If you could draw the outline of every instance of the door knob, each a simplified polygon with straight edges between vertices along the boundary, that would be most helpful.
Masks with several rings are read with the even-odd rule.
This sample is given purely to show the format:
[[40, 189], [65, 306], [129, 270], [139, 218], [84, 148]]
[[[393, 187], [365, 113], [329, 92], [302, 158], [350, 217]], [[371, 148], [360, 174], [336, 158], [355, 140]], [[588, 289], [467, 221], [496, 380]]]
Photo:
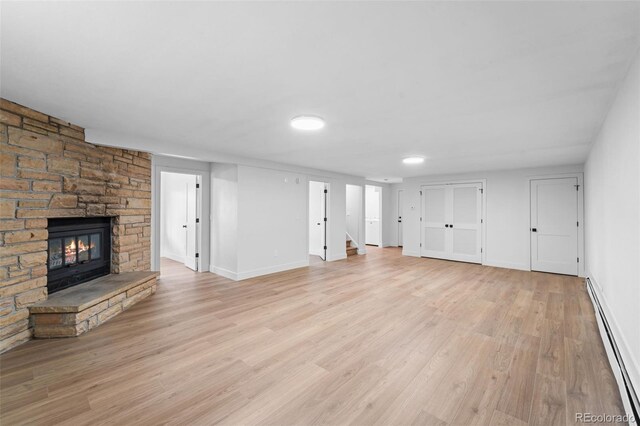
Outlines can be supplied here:
[[445, 227], [447, 228], [450, 226], [447, 224], [445, 224]]
[[537, 228], [531, 228], [531, 232], [537, 232]]
[[183, 228], [187, 228], [187, 225], [182, 225]]
[[453, 224], [450, 224], [449, 227], [452, 228], [454, 227]]

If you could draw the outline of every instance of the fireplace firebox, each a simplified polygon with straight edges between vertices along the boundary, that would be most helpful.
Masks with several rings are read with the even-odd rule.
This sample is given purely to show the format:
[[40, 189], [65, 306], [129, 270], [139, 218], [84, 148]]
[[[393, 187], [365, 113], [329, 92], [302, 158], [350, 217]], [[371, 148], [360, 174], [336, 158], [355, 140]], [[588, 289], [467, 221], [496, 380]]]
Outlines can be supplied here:
[[110, 273], [111, 265], [111, 217], [103, 218], [77, 218], [49, 219], [48, 232], [47, 289], [50, 294]]

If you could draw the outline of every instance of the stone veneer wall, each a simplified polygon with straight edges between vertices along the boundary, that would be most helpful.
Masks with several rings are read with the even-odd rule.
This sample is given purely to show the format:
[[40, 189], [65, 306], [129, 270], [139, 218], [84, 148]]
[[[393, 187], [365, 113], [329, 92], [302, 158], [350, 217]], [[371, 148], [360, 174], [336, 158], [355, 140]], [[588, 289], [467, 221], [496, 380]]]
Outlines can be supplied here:
[[85, 141], [84, 129], [69, 123], [0, 98], [0, 353], [30, 339], [32, 334], [27, 307], [47, 298], [47, 218], [113, 216], [112, 257], [112, 273], [150, 270], [151, 200], [151, 154], [147, 153], [94, 145]]

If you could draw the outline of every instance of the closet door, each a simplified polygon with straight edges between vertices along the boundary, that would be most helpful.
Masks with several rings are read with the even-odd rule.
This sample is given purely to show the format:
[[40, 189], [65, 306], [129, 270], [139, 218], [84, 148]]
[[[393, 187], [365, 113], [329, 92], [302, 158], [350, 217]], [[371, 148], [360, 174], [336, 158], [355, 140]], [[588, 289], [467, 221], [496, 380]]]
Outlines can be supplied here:
[[571, 275], [578, 275], [578, 186], [577, 177], [569, 178], [531, 180], [531, 270], [547, 272]]
[[476, 263], [481, 263], [482, 259], [481, 249], [482, 235], [482, 183], [470, 183], [466, 184], [452, 184], [422, 187], [422, 205], [421, 240], [421, 256]]
[[421, 256], [448, 259], [451, 249], [448, 235], [447, 219], [451, 214], [450, 209], [451, 205], [449, 188], [445, 185], [438, 186], [428, 186], [422, 187], [422, 200], [423, 204], [422, 208], [421, 237]]
[[453, 185], [448, 189], [452, 192], [450, 198], [452, 203], [451, 210], [452, 214], [448, 223], [449, 227], [448, 231], [451, 241], [449, 257], [452, 260], [468, 262], [481, 263], [481, 223], [482, 201], [482, 183], [472, 183], [470, 184], [459, 184]]

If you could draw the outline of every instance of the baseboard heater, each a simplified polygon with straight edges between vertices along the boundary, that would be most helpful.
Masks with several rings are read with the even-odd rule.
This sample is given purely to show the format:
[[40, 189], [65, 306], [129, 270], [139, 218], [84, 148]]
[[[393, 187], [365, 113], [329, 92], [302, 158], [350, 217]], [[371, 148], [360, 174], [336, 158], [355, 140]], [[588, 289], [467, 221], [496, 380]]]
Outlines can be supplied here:
[[[617, 377], [620, 376], [622, 381], [619, 385], [621, 392], [624, 390], [627, 395], [621, 395], [626, 409], [628, 414], [633, 416], [637, 423], [640, 418], [639, 414], [640, 406], [637, 394], [630, 379], [622, 358], [616, 341], [598, 298], [597, 294], [594, 289], [592, 281], [587, 276], [586, 281], [587, 289], [590, 295], [596, 311], [598, 321], [603, 327], [606, 334], [606, 338], [610, 347], [611, 351], [606, 351], [609, 355], [609, 359], [613, 369], [616, 363], [621, 375], [613, 374]], [[607, 346], [607, 341], [605, 341], [605, 337], [601, 331], [603, 342]], [[627, 401], [624, 401], [625, 397]]]

